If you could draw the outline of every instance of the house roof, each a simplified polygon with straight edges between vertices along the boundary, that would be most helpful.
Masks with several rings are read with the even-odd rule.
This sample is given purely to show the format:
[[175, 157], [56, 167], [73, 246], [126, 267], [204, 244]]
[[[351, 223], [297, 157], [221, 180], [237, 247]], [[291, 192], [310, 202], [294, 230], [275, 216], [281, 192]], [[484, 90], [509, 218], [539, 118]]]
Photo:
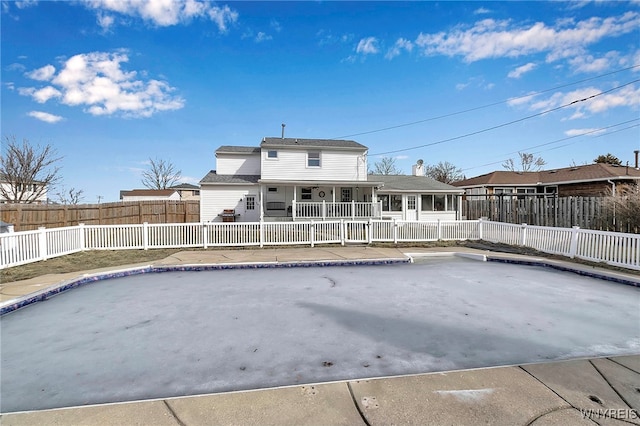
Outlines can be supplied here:
[[170, 188], [170, 189], [183, 190], [198, 190], [200, 187], [197, 185], [195, 185], [187, 183], [180, 183], [182, 184], [175, 185], [171, 187]]
[[455, 187], [494, 186], [504, 185], [523, 186], [530, 186], [556, 184], [565, 184], [594, 181], [619, 180], [640, 180], [640, 170], [630, 167], [609, 165], [611, 164], [596, 163], [593, 164], [534, 172], [496, 171], [475, 177], [452, 183]]
[[214, 152], [217, 154], [221, 153], [228, 154], [258, 154], [262, 151], [260, 147], [250, 146], [233, 146], [225, 145], [220, 147]]
[[374, 175], [368, 175], [369, 180], [381, 181], [385, 185], [379, 189], [379, 192], [392, 192], [396, 191], [403, 192], [438, 192], [461, 193], [464, 191], [453, 186], [435, 180], [425, 176], [401, 175]]
[[318, 139], [281, 138], [273, 137], [265, 137], [260, 145], [262, 148], [279, 147], [290, 147], [313, 148], [333, 148], [346, 149], [367, 150], [368, 148], [361, 144], [351, 140]]
[[260, 178], [260, 175], [218, 175], [215, 170], [211, 170], [202, 180], [201, 178], [200, 184], [256, 184]]
[[124, 190], [120, 191], [121, 198], [124, 196], [160, 196], [167, 197], [173, 195], [176, 191], [173, 189], [156, 190], [148, 189], [136, 189], [128, 191]]

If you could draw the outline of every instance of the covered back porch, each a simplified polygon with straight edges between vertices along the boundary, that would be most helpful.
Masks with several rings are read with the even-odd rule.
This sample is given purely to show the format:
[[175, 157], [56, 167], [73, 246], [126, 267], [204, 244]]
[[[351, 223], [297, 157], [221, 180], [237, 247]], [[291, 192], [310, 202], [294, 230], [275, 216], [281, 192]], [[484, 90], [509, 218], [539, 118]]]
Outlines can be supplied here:
[[306, 220], [315, 219], [319, 220], [342, 219], [357, 219], [382, 218], [382, 206], [376, 197], [376, 189], [381, 186], [381, 182], [354, 181], [322, 182], [295, 182], [273, 181], [260, 181], [260, 217], [264, 220]]

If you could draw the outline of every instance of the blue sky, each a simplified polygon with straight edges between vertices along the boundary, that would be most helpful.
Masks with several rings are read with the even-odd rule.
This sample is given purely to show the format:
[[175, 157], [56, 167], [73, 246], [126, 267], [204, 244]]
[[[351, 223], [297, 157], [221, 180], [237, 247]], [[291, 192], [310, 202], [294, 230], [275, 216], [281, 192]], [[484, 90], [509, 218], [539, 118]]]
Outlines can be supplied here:
[[218, 2], [154, 0], [94, 0], [2, 2], [1, 54], [2, 90], [1, 135], [54, 146], [61, 157], [63, 188], [84, 189], [84, 202], [117, 201], [120, 190], [141, 188], [141, 174], [151, 157], [169, 161], [182, 171], [185, 182], [196, 183], [215, 166], [214, 151], [221, 145], [258, 145], [264, 136], [279, 136], [284, 122], [287, 137], [353, 139], [369, 147], [370, 166], [384, 156], [396, 157], [396, 165], [407, 174], [418, 158], [431, 165], [446, 160], [463, 169], [468, 178], [502, 168], [502, 161], [530, 151], [546, 159], [548, 169], [591, 162], [599, 154], [611, 153], [633, 164], [633, 151], [640, 148], [640, 2]]

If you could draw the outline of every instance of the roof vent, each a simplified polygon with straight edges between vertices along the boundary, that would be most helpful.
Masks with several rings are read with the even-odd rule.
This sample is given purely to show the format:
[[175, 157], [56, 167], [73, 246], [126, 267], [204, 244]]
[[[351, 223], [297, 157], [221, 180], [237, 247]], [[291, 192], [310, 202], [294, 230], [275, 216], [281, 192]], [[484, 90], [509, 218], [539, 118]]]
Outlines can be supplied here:
[[282, 128], [281, 138], [284, 139], [284, 136], [286, 124], [284, 123], [281, 124]]

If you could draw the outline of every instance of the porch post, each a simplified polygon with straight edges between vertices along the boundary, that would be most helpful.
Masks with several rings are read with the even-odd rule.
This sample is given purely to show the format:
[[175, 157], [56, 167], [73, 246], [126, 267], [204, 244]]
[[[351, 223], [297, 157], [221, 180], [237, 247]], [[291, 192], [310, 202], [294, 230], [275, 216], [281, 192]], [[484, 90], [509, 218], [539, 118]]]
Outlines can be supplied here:
[[258, 219], [262, 222], [264, 219], [264, 211], [263, 200], [265, 199], [264, 192], [264, 185], [260, 185], [259, 199], [260, 209], [260, 219]]
[[295, 221], [296, 219], [296, 206], [297, 196], [296, 198], [297, 191], [297, 187], [298, 186], [294, 185], [293, 190], [292, 210], [292, 220]]

